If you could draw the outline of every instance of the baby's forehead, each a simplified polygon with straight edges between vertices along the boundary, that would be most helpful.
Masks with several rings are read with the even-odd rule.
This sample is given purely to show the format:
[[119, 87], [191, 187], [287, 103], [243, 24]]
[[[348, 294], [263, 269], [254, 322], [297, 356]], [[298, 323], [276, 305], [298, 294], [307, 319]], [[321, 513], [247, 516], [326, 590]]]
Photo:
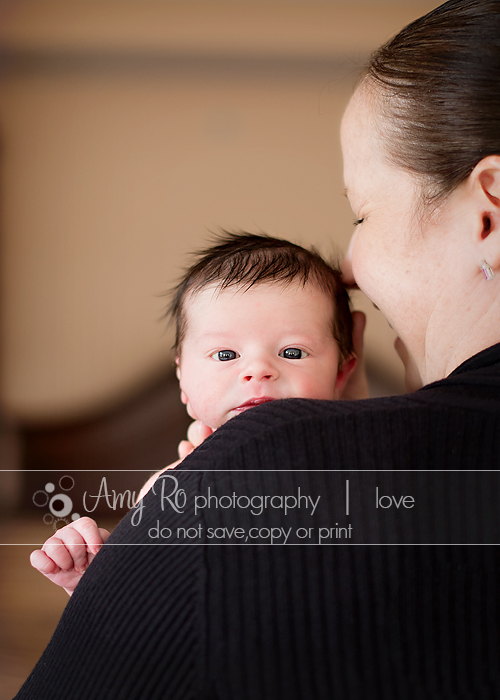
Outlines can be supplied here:
[[185, 312], [209, 305], [215, 309], [220, 308], [222, 312], [228, 305], [236, 307], [241, 304], [243, 298], [255, 292], [262, 292], [271, 298], [292, 296], [296, 298], [309, 296], [312, 290], [323, 296], [329, 303], [333, 303], [333, 295], [316, 281], [309, 279], [305, 281], [300, 277], [289, 280], [271, 281], [267, 280], [255, 282], [250, 285], [246, 284], [236, 284], [226, 285], [222, 283], [211, 283], [188, 292], [184, 301], [184, 308]]
[[[243, 335], [248, 331], [264, 329], [269, 333], [288, 332], [296, 333], [310, 328], [323, 329], [330, 331], [336, 315], [333, 295], [322, 289], [320, 285], [309, 280], [305, 283], [300, 278], [289, 283], [267, 281], [256, 283], [250, 286], [234, 285], [223, 287], [213, 283], [191, 293], [186, 299], [183, 311], [185, 332], [181, 344], [189, 337], [195, 339], [210, 337], [221, 332], [224, 336]], [[252, 330], [247, 325], [248, 318], [252, 319]]]

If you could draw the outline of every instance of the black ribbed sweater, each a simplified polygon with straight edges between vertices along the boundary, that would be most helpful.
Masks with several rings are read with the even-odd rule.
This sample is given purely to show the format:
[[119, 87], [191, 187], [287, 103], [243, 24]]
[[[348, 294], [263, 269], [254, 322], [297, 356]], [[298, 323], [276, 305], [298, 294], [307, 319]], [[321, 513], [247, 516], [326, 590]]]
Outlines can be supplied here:
[[[178, 501], [180, 513], [151, 493], [145, 498], [141, 521], [134, 525], [128, 514], [89, 568], [67, 606], [50, 644], [16, 698], [20, 700], [252, 699], [399, 700], [471, 699], [500, 698], [500, 552], [496, 546], [449, 546], [445, 542], [477, 541], [498, 542], [495, 515], [499, 494], [496, 481], [482, 482], [478, 471], [500, 468], [500, 348], [499, 344], [468, 360], [447, 378], [410, 395], [357, 402], [281, 401], [260, 406], [228, 422], [181, 464], [174, 474], [186, 497]], [[308, 506], [286, 514], [271, 506], [254, 516], [248, 507], [213, 507], [194, 512], [195, 496], [296, 494], [299, 486], [302, 494], [321, 495], [320, 506], [313, 517]], [[292, 527], [291, 544], [267, 544], [264, 529], [254, 545], [235, 538], [214, 541], [208, 528], [241, 527], [244, 534], [254, 527]], [[352, 522], [352, 537], [322, 546], [296, 536], [298, 527], [347, 525]], [[386, 494], [414, 494], [415, 508], [374, 509], [375, 484]], [[159, 526], [177, 532], [163, 545], [149, 535]], [[198, 528], [198, 536], [191, 540], [176, 528]], [[346, 477], [350, 488], [350, 513], [345, 515]], [[369, 470], [383, 470], [383, 478]]]

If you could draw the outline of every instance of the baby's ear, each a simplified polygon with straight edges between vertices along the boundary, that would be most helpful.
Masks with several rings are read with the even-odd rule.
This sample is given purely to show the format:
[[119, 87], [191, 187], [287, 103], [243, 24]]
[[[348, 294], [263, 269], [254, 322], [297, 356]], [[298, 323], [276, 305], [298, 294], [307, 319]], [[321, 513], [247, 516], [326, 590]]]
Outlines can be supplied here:
[[[180, 361], [179, 363], [180, 358], [176, 356], [175, 360], [176, 368], [176, 376], [180, 383], [181, 381], [181, 374]], [[184, 405], [189, 406], [189, 400], [182, 388], [182, 386], [180, 386], [181, 391], [180, 395], [181, 401]], [[189, 413], [189, 408], [188, 411]]]
[[[180, 385], [181, 392], [180, 394], [181, 402], [186, 406], [186, 410], [189, 416], [194, 420], [198, 420], [198, 419], [193, 410], [190, 404], [189, 399], [184, 391]], [[176, 367], [176, 374], [177, 378], [181, 383], [181, 376], [180, 359], [178, 355], [175, 359]]]
[[357, 358], [351, 355], [350, 357], [340, 364], [337, 376], [335, 387], [334, 398], [337, 399], [342, 399], [342, 394], [349, 378], [353, 372], [356, 366], [357, 362]]
[[[176, 369], [176, 376], [180, 383], [182, 381], [181, 380], [180, 357], [179, 359], [178, 355], [175, 359]], [[181, 391], [180, 394], [181, 402], [188, 407], [188, 414], [189, 412], [189, 400], [187, 396], [183, 390], [182, 391], [182, 386], [180, 386]]]

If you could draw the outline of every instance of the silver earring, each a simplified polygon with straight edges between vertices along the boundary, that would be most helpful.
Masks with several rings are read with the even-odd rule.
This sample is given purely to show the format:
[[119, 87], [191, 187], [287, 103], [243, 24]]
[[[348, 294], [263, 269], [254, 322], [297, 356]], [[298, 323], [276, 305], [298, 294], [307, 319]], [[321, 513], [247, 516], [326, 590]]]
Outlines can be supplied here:
[[483, 260], [480, 265], [480, 269], [483, 273], [486, 281], [487, 281], [493, 278], [495, 273], [491, 267], [487, 262]]

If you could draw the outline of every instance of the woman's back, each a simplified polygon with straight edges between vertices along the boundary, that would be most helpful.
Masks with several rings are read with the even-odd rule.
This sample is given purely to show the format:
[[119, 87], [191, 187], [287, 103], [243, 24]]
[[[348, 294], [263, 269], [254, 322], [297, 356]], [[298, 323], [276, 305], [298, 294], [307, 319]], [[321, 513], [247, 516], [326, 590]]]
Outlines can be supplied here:
[[495, 346], [466, 362], [448, 378], [411, 395], [363, 402], [321, 402], [297, 400], [270, 403], [229, 422], [183, 463], [183, 469], [170, 473], [164, 492], [147, 496], [139, 523], [129, 516], [120, 524], [75, 591], [53, 639], [18, 698], [258, 698], [392, 699], [495, 698], [500, 694], [499, 633], [500, 559], [497, 546], [483, 546], [481, 542], [498, 542], [500, 482], [494, 470], [500, 459], [500, 346]]

